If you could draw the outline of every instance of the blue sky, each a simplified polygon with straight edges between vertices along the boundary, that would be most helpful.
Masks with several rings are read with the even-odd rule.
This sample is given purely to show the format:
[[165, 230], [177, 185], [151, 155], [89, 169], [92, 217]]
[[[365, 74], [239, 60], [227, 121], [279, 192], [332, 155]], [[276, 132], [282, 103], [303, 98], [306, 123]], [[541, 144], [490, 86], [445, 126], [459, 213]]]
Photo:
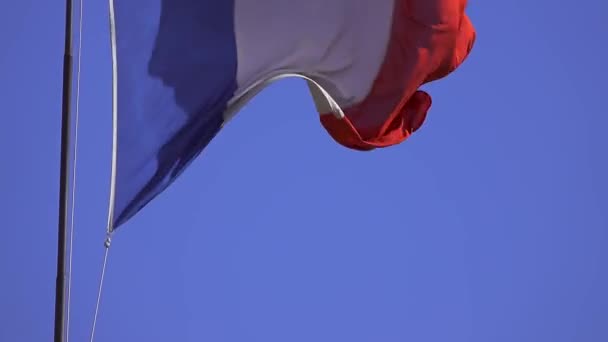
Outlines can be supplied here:
[[[334, 143], [321, 127], [304, 83], [293, 80], [276, 83], [261, 94], [238, 115], [172, 187], [114, 235], [95, 341], [494, 341], [600, 342], [608, 340], [608, 189], [607, 118], [605, 105], [608, 50], [601, 41], [608, 31], [603, 15], [608, 9], [600, 0], [584, 0], [564, 6], [548, 0], [520, 1], [471, 1], [469, 13], [478, 31], [477, 45], [468, 61], [452, 76], [425, 87], [435, 100], [425, 126], [412, 138], [400, 146], [365, 154], [348, 150]], [[2, 247], [0, 251], [0, 341], [39, 341], [52, 339], [53, 328], [64, 2], [21, 0], [5, 5], [0, 22], [0, 97], [4, 122], [0, 126]], [[86, 340], [90, 331], [103, 252], [110, 169], [110, 60], [106, 1], [86, 1], [85, 10], [73, 284], [71, 341]]]

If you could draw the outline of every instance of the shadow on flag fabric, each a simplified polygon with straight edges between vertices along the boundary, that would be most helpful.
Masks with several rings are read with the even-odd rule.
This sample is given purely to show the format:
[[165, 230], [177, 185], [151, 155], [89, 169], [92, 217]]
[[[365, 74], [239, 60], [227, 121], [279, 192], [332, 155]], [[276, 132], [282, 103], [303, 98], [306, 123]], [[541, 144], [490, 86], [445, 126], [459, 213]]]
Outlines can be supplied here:
[[399, 144], [422, 126], [431, 104], [431, 96], [418, 89], [421, 85], [445, 77], [463, 63], [472, 49], [476, 34], [471, 22], [465, 13], [466, 0], [132, 0], [113, 2], [115, 26], [115, 91], [117, 107], [117, 149], [113, 227], [118, 228], [173, 182], [245, 103], [272, 81], [291, 76], [305, 78], [319, 114], [320, 124], [336, 142], [348, 148], [365, 151]]

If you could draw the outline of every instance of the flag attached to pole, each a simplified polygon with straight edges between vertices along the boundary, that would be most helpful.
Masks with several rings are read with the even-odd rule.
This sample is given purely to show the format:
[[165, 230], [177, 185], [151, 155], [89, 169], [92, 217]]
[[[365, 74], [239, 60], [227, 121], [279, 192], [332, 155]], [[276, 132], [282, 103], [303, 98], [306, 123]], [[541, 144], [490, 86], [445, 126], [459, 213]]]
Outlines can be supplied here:
[[465, 12], [466, 0], [132, 0], [113, 2], [113, 36], [116, 145], [116, 161], [113, 206], [114, 229], [124, 223], [171, 184], [245, 103], [272, 81], [284, 77], [301, 77], [307, 81], [322, 125], [336, 142], [351, 149], [368, 150], [395, 145], [405, 140], [422, 125], [431, 105], [431, 96], [418, 89], [421, 85], [447, 76], [466, 59], [475, 42], [475, 30]]

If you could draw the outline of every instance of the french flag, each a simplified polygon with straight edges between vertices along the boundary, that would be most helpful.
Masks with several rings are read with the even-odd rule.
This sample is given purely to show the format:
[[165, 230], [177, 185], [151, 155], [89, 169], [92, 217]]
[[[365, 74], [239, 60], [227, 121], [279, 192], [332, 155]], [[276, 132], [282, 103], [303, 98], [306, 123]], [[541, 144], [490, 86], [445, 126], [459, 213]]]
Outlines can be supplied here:
[[112, 214], [113, 229], [123, 224], [172, 183], [244, 104], [271, 82], [284, 77], [300, 77], [306, 80], [323, 126], [335, 141], [344, 146], [358, 150], [368, 150], [399, 144], [422, 126], [431, 104], [431, 96], [418, 89], [421, 85], [444, 77], [454, 70], [466, 59], [475, 41], [475, 30], [465, 12], [466, 0], [142, 0], [116, 1], [110, 0], [110, 13], [112, 38], [114, 114], [115, 121]]

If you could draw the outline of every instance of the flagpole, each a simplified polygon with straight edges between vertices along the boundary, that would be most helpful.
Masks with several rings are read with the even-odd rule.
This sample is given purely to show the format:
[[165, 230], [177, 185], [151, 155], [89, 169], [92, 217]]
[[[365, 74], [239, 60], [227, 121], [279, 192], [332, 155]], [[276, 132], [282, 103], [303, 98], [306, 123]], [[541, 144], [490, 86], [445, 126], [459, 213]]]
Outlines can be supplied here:
[[70, 112], [71, 102], [72, 70], [72, 0], [66, 0], [65, 5], [65, 46], [63, 64], [63, 83], [62, 106], [61, 133], [60, 171], [59, 190], [58, 230], [57, 249], [57, 260], [56, 283], [54, 336], [54, 342], [63, 342], [65, 333], [65, 302], [64, 298], [65, 292], [65, 258], [68, 212], [68, 201], [69, 187], [68, 183], [69, 157], [71, 118]]

